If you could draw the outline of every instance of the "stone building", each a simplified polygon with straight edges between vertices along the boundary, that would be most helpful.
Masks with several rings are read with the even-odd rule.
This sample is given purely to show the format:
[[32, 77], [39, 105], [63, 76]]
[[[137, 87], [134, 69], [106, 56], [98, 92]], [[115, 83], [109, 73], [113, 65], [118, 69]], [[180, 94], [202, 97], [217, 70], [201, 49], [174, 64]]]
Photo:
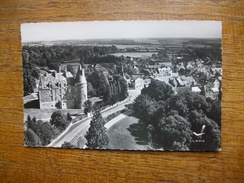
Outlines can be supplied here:
[[67, 70], [68, 63], [65, 67], [63, 63], [59, 69], [58, 74], [56, 71], [50, 72], [45, 73], [40, 75], [40, 80], [38, 88], [40, 109], [58, 108], [61, 109], [83, 109], [83, 105], [87, 98], [87, 82], [85, 76], [85, 72], [84, 68], [81, 68], [81, 65], [77, 63], [75, 66], [73, 63], [72, 67], [75, 67], [75, 73], [72, 73]]

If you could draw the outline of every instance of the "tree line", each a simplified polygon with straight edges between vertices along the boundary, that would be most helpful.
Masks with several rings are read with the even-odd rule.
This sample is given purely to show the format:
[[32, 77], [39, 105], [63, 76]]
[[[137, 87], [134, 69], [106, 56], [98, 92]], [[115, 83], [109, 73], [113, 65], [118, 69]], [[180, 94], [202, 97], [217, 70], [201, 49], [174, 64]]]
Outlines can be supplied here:
[[118, 52], [118, 48], [115, 46], [79, 46], [69, 45], [61, 46], [63, 45], [45, 46], [30, 46], [26, 45], [22, 47], [23, 65], [25, 65], [25, 63], [29, 61], [33, 64], [40, 67], [48, 67], [49, 69], [53, 69], [58, 70], [58, 68], [61, 62], [66, 61], [73, 60], [77, 60], [77, 59], [82, 61], [86, 64], [103, 63], [105, 59], [107, 61], [105, 62], [114, 63], [121, 60], [119, 58], [112, 55], [108, 55], [110, 54]]
[[79, 140], [83, 141], [83, 137], [82, 136], [78, 139], [77, 144], [78, 145], [75, 145], [69, 142], [64, 142], [61, 147], [64, 148], [83, 148], [85, 144], [87, 148], [92, 149], [107, 149], [109, 144], [109, 139], [107, 134], [107, 130], [104, 125], [105, 125], [106, 121], [105, 120], [102, 116], [99, 108], [96, 108], [96, 106], [93, 106], [90, 100], [87, 100], [84, 104], [85, 109], [86, 113], [91, 112], [92, 112], [92, 117], [90, 122], [90, 126], [84, 137], [86, 138], [85, 142], [79, 142]]
[[[136, 98], [133, 106], [136, 113], [140, 120], [141, 128], [147, 131], [149, 143], [154, 148], [168, 150], [204, 150], [211, 151], [220, 149], [221, 137], [220, 129], [221, 127], [221, 100], [219, 99], [215, 101], [211, 100], [206, 100], [204, 97], [197, 93], [191, 92], [188, 88], [175, 94], [171, 87], [165, 83], [157, 80], [152, 80], [149, 86], [141, 91], [141, 95]], [[205, 127], [203, 135], [199, 136], [194, 135], [194, 131], [196, 134], [200, 133], [203, 126]]]
[[127, 98], [128, 94], [128, 88], [126, 80], [120, 75], [118, 74], [110, 75], [106, 75], [102, 73], [95, 71], [90, 75], [89, 74], [87, 78], [88, 86], [88, 94], [90, 97], [95, 96], [102, 96], [103, 100], [102, 106], [108, 105], [112, 105], [119, 101], [121, 101]]
[[73, 46], [69, 45], [63, 46], [59, 45], [51, 46], [26, 46], [28, 45], [22, 47], [23, 70], [24, 86], [24, 94], [25, 96], [33, 92], [35, 84], [35, 80], [39, 78], [39, 71], [38, 66], [40, 68], [44, 68], [58, 71], [60, 63], [64, 61], [75, 60], [79, 60], [83, 64], [87, 64], [108, 63], [112, 63], [120, 66], [122, 59], [112, 55], [108, 55], [118, 51], [117, 47], [113, 46]]
[[72, 119], [69, 112], [66, 116], [60, 111], [55, 111], [51, 116], [51, 118], [49, 122], [44, 122], [41, 120], [37, 120], [35, 117], [31, 118], [28, 114], [25, 124], [24, 139], [25, 145], [30, 146], [45, 146], [49, 144], [54, 139], [63, 131], [66, 129], [71, 122]]

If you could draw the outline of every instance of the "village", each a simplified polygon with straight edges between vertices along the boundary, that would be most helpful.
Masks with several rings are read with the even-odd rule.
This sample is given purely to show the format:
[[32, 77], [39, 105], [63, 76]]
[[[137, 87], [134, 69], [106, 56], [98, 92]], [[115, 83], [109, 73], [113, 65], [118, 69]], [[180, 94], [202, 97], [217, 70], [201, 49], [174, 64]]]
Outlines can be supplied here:
[[[221, 61], [214, 53], [210, 52], [211, 46], [206, 46], [208, 43], [198, 45], [195, 49], [190, 43], [183, 45], [180, 40], [177, 44], [174, 39], [172, 43], [166, 43], [163, 45], [129, 45], [128, 47], [118, 48], [114, 45], [92, 46], [66, 46], [76, 58], [74, 52], [80, 52], [84, 50], [88, 53], [94, 51], [89, 57], [84, 57], [85, 53], [77, 59], [72, 59], [61, 61], [56, 58], [46, 58], [50, 61], [42, 67], [41, 61], [37, 60], [37, 65], [26, 67], [27, 73], [31, 71], [32, 75], [38, 72], [38, 75], [30, 80], [26, 78], [27, 83], [23, 86], [31, 86], [33, 87], [23, 91], [28, 95], [24, 95], [25, 113], [26, 125], [25, 126], [26, 132], [31, 133], [26, 136], [33, 136], [30, 131], [34, 123], [41, 129], [32, 132], [40, 135], [40, 145], [48, 147], [62, 147], [87, 148], [88, 142], [87, 136], [92, 123], [99, 121], [104, 124], [104, 127], [96, 129], [94, 133], [104, 133], [107, 139], [104, 148], [117, 149], [138, 149], [145, 150], [159, 148], [156, 141], [150, 142], [151, 135], [158, 139], [157, 133], [149, 129], [159, 128], [150, 126], [151, 120], [148, 103], [156, 107], [151, 111], [156, 115], [162, 109], [161, 117], [156, 118], [157, 124], [163, 116], [169, 116], [174, 109], [178, 104], [182, 105], [175, 114], [178, 121], [183, 116], [185, 120], [192, 121], [186, 112], [195, 108], [190, 109], [191, 105], [196, 105], [193, 103], [187, 106], [187, 111], [182, 113], [186, 106], [184, 96], [197, 97], [199, 101], [198, 108], [206, 105], [206, 101], [210, 107], [199, 110], [199, 115], [206, 115], [212, 119], [217, 120], [213, 123], [219, 124], [220, 120], [219, 115], [213, 116], [214, 105], [218, 105], [221, 100], [222, 89], [222, 66]], [[40, 48], [35, 46], [29, 46], [24, 53], [27, 62], [31, 58], [36, 59], [29, 52]], [[43, 46], [46, 49], [45, 54], [49, 51], [52, 56], [56, 49], [64, 48], [60, 46], [54, 47], [55, 46]], [[196, 142], [199, 140], [197, 139], [190, 140], [194, 137], [188, 137], [187, 148], [197, 149], [200, 147], [191, 146], [189, 141]], [[175, 107], [171, 101], [175, 96], [181, 96], [177, 99], [181, 100]], [[144, 138], [143, 145], [138, 145], [137, 138]], [[139, 137], [133, 135], [138, 128], [141, 130]], [[156, 102], [153, 96], [154, 89], [158, 96]], [[27, 141], [27, 145], [31, 144], [35, 146], [39, 144], [31, 142]], [[140, 108], [145, 108], [146, 112], [140, 113]], [[141, 122], [145, 123], [147, 128], [140, 126]], [[136, 106], [141, 102], [146, 102], [140, 107]], [[48, 137], [43, 136], [49, 128]], [[181, 149], [186, 146], [183, 144], [177, 148]], [[212, 50], [217, 50], [215, 43]], [[161, 95], [169, 96], [163, 99]], [[104, 132], [98, 132], [105, 127]], [[165, 109], [166, 104], [171, 107]], [[149, 98], [143, 98], [147, 94]], [[58, 121], [63, 118], [63, 122]], [[43, 127], [43, 132], [39, 132]], [[29, 80], [33, 83], [28, 84]], [[207, 54], [198, 54], [203, 52]], [[195, 98], [190, 100], [194, 102]], [[219, 106], [215, 109], [219, 110]], [[119, 128], [120, 132], [116, 132]]]

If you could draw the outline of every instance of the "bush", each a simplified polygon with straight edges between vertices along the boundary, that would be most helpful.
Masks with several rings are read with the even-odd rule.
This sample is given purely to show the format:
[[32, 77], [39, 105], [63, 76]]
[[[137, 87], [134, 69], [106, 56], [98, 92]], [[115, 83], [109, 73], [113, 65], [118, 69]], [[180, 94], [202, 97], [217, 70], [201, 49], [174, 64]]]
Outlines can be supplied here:
[[35, 134], [36, 133], [31, 130], [31, 129], [27, 129], [24, 133], [24, 141], [26, 146], [42, 146], [42, 142], [40, 138]]
[[62, 113], [61, 111], [55, 111], [51, 116], [50, 124], [54, 126], [60, 130], [60, 131], [64, 131], [67, 127], [69, 125], [70, 121], [66, 119], [66, 118]]

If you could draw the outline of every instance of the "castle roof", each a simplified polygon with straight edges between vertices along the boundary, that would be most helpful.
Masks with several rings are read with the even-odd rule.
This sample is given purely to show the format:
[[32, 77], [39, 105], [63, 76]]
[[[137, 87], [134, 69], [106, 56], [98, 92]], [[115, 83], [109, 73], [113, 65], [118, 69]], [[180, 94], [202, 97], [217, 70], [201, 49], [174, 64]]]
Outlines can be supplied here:
[[84, 69], [81, 68], [81, 66], [79, 66], [77, 74], [75, 80], [76, 83], [87, 83], [85, 76], [85, 74], [84, 71], [85, 73]]
[[52, 74], [45, 74], [40, 76], [39, 88], [43, 88], [44, 90], [44, 88], [57, 87], [57, 83], [60, 83], [58, 82], [65, 84], [67, 83], [66, 79], [63, 75], [62, 77], [62, 73], [55, 73], [54, 77]]

